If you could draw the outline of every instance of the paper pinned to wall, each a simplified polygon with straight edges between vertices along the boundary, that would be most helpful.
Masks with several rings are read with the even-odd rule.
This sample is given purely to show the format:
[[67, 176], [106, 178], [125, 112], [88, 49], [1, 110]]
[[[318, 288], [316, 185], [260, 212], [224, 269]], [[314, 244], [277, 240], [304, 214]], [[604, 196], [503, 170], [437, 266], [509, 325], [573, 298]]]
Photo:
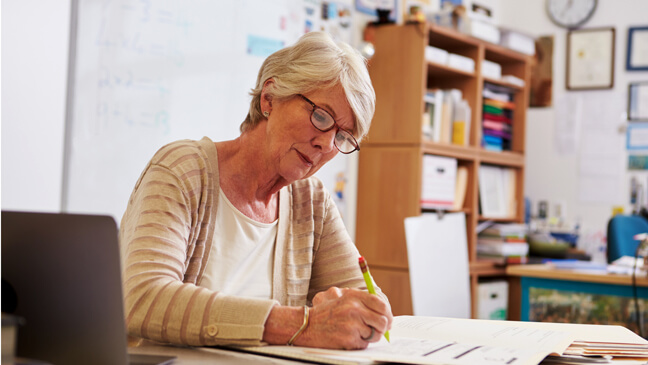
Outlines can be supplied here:
[[579, 135], [582, 116], [582, 109], [583, 101], [581, 97], [569, 94], [561, 97], [556, 100], [555, 117], [555, 122], [554, 145], [557, 153], [561, 155], [568, 155], [573, 154], [577, 151], [579, 143]]
[[583, 108], [580, 152], [579, 161], [579, 198], [581, 202], [616, 203], [623, 200], [621, 185], [625, 162], [623, 154], [624, 150], [624, 134], [619, 132], [619, 126], [625, 123], [624, 116], [624, 103], [620, 96], [611, 91], [593, 92], [582, 95], [583, 105], [588, 107]]
[[414, 315], [419, 316], [438, 316], [458, 318], [470, 318], [471, 312], [471, 302], [467, 247], [466, 226], [464, 213], [451, 213], [441, 216], [431, 213], [405, 219], [405, 225], [413, 309]]

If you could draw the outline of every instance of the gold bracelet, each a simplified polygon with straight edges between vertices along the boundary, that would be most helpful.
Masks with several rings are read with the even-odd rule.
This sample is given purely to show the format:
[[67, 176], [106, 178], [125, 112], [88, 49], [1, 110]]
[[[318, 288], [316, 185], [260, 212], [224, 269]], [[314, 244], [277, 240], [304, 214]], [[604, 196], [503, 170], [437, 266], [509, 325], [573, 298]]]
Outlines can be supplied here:
[[291, 337], [287, 344], [288, 346], [292, 346], [295, 339], [305, 330], [309, 323], [309, 307], [305, 305], [304, 306], [304, 317], [303, 322], [301, 326], [297, 332]]

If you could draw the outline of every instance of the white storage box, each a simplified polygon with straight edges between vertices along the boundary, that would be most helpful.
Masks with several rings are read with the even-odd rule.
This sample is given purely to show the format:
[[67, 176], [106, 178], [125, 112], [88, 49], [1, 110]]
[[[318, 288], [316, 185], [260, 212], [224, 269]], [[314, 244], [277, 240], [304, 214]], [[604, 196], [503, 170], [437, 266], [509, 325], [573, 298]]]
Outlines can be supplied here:
[[502, 33], [500, 45], [519, 52], [529, 55], [535, 55], [535, 41], [533, 37], [515, 31], [507, 30], [503, 30]]
[[502, 320], [506, 320], [508, 305], [508, 282], [504, 281], [494, 281], [490, 282], [478, 283], [478, 318], [481, 319]]
[[500, 64], [491, 61], [485, 60], [483, 60], [482, 65], [482, 75], [485, 77], [497, 80], [501, 78], [502, 74], [502, 69]]
[[501, 37], [500, 30], [494, 25], [480, 20], [470, 19], [467, 26], [467, 33], [472, 36], [478, 38], [485, 40], [492, 43], [499, 44]]
[[426, 46], [425, 51], [425, 59], [429, 62], [433, 62], [439, 64], [446, 65], [448, 61], [448, 52], [445, 50], [431, 46]]
[[475, 68], [475, 63], [473, 59], [461, 55], [450, 53], [448, 56], [448, 66], [459, 69], [463, 71], [470, 72], [474, 72]]
[[525, 82], [524, 80], [512, 75], [505, 75], [501, 77], [501, 80], [508, 83], [521, 87], [523, 87], [525, 86]]

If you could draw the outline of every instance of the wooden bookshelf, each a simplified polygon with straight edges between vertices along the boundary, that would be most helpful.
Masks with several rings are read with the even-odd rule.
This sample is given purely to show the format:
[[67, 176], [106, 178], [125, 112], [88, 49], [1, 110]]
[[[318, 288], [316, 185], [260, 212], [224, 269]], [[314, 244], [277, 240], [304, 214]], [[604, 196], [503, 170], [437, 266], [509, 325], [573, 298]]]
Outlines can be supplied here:
[[[513, 168], [516, 174], [516, 211], [513, 217], [493, 220], [500, 222], [523, 222], [524, 147], [525, 121], [530, 79], [530, 57], [443, 27], [428, 24], [380, 25], [375, 30], [375, 54], [370, 61], [369, 69], [377, 97], [376, 111], [369, 134], [363, 142], [359, 157], [356, 241], [358, 248], [371, 264], [372, 274], [390, 299], [395, 315], [412, 314], [412, 307], [404, 226], [404, 218], [428, 212], [420, 207], [423, 156], [427, 154], [456, 158], [459, 165], [468, 168], [468, 183], [464, 205], [459, 211], [465, 213], [467, 233], [473, 317], [477, 314], [477, 286], [481, 278], [505, 275], [505, 269], [490, 262], [476, 260], [476, 228], [479, 222], [490, 218], [481, 215], [479, 209], [478, 173], [480, 165], [486, 164]], [[444, 89], [455, 88], [461, 90], [472, 111], [468, 146], [429, 142], [422, 133], [421, 121], [425, 105], [424, 98], [426, 91], [435, 88]], [[514, 94], [513, 134], [510, 151], [499, 152], [487, 151], [481, 147], [482, 133], [482, 93], [485, 82], [506, 87]], [[431, 45], [475, 60], [475, 72], [468, 72], [425, 61], [425, 45]], [[516, 76], [526, 82], [523, 88], [500, 80], [484, 78], [481, 74], [481, 63], [484, 59], [501, 64], [503, 74]]]

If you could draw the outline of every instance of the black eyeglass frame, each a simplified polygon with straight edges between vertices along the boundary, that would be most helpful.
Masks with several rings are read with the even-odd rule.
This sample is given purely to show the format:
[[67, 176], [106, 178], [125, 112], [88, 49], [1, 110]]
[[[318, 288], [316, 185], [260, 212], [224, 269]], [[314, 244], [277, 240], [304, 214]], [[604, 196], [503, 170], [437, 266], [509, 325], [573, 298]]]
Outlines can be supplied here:
[[[336, 134], [342, 132], [343, 132], [349, 135], [353, 141], [354, 149], [348, 152], [345, 152], [340, 149], [337, 144], [336, 139], [334, 139], [334, 144], [338, 151], [344, 154], [350, 154], [361, 149], [357, 141], [351, 132], [340, 127], [337, 123], [333, 117], [328, 111], [321, 107], [320, 107], [313, 102], [302, 94], [296, 94], [299, 96], [313, 107], [310, 117], [311, 124], [318, 130], [322, 132], [327, 132], [335, 127], [339, 128]], [[316, 109], [318, 109], [329, 115], [334, 124], [328, 128], [324, 129], [320, 129], [313, 120], [313, 116]]]

